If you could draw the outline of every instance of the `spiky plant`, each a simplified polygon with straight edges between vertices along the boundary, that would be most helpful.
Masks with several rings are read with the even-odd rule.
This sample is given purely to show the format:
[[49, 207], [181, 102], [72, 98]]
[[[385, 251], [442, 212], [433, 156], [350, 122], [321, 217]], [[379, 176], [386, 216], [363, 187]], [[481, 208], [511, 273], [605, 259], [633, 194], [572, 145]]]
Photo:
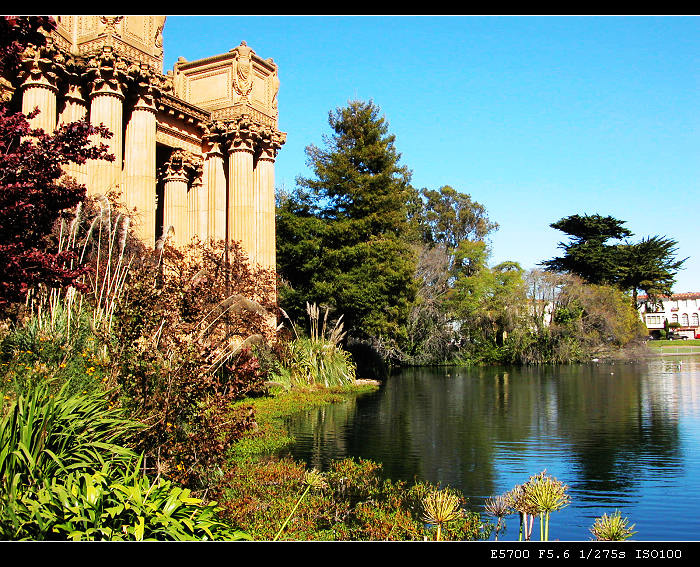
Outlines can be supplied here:
[[528, 541], [531, 536], [534, 516], [538, 514], [538, 509], [532, 505], [526, 497], [525, 485], [516, 485], [512, 490], [505, 495], [505, 497], [510, 507], [519, 513], [520, 522], [519, 533], [519, 541]]
[[510, 504], [510, 500], [507, 495], [502, 495], [487, 499], [485, 503], [485, 512], [491, 516], [497, 518], [497, 523], [495, 531], [495, 539], [497, 542], [500, 531], [506, 527], [503, 523], [504, 518], [514, 512], [514, 510]]
[[[289, 355], [284, 364], [290, 387], [295, 386], [307, 386], [322, 385], [326, 387], [344, 386], [355, 382], [356, 374], [356, 366], [349, 353], [342, 348], [341, 343], [345, 335], [343, 329], [342, 314], [331, 329], [328, 325], [329, 310], [326, 306], [323, 315], [318, 305], [307, 303], [307, 313], [309, 317], [309, 338], [298, 335], [294, 322], [290, 321], [296, 337], [289, 345]], [[283, 316], [289, 319], [286, 313], [282, 312]]]
[[525, 498], [540, 517], [540, 535], [542, 541], [548, 541], [549, 533], [549, 519], [552, 512], [557, 511], [567, 506], [571, 500], [567, 493], [568, 486], [555, 478], [546, 474], [546, 470], [531, 477], [525, 486]]
[[436, 541], [441, 541], [442, 526], [462, 516], [462, 511], [458, 497], [447, 490], [430, 492], [422, 501], [424, 512], [422, 519], [427, 523], [437, 527]]
[[306, 472], [304, 478], [305, 490], [297, 501], [294, 507], [275, 536], [273, 541], [277, 541], [288, 523], [293, 516], [302, 501], [311, 488], [319, 490], [327, 486], [324, 476], [321, 472], [314, 468], [314, 469]]
[[590, 530], [596, 541], [623, 541], [628, 539], [637, 532], [633, 530], [634, 524], [628, 526], [628, 517], [622, 518], [620, 510], [616, 510], [614, 514], [610, 515], [604, 514], [600, 517], [595, 519], [594, 523]]

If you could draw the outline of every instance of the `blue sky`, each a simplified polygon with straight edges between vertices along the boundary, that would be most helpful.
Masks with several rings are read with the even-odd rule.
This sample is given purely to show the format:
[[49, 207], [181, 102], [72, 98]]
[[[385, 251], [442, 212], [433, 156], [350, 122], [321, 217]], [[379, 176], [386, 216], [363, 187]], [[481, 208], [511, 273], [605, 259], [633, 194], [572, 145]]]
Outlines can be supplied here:
[[557, 245], [566, 236], [548, 225], [570, 214], [602, 214], [625, 220], [635, 239], [663, 234], [678, 240], [678, 257], [690, 257], [677, 277], [676, 292], [700, 291], [700, 261], [697, 251], [700, 240], [700, 137], [700, 19], [693, 17], [494, 17], [188, 16], [168, 16], [164, 30], [165, 71], [181, 56], [190, 61], [228, 51], [244, 40], [263, 58], [273, 58], [280, 68], [279, 126], [288, 138], [276, 161], [276, 186], [293, 189], [297, 175], [309, 176], [304, 149], [309, 144], [323, 145], [322, 134], [329, 134], [328, 113], [351, 99], [372, 100], [383, 110], [404, 165], [412, 169], [415, 188], [449, 185], [482, 203], [501, 228], [491, 237], [492, 263], [514, 259], [527, 269], [560, 253]]

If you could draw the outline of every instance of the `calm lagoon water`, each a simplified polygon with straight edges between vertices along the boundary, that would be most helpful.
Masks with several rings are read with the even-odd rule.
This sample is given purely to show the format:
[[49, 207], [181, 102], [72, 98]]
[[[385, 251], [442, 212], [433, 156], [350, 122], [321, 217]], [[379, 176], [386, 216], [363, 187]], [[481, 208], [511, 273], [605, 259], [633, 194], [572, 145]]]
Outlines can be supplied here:
[[[633, 363], [614, 363], [528, 368], [426, 368], [406, 370], [385, 380], [379, 392], [290, 417], [287, 424], [297, 441], [290, 451], [292, 456], [325, 471], [332, 460], [350, 456], [381, 461], [385, 475], [391, 479], [423, 480], [459, 488], [469, 499], [471, 509], [482, 511], [485, 498], [503, 493], [543, 470], [569, 485], [572, 504], [551, 516], [549, 539], [567, 541], [590, 540], [589, 529], [596, 517], [618, 509], [636, 525], [634, 539], [646, 541], [700, 541], [700, 355], [661, 357]], [[502, 540], [518, 540], [518, 516], [510, 516]], [[532, 536], [539, 540], [538, 522]]]

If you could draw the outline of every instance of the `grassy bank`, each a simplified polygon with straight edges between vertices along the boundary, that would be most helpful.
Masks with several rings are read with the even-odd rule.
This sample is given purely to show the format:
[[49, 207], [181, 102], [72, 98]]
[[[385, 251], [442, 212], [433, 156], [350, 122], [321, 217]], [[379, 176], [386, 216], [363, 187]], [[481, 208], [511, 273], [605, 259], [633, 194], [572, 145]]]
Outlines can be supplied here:
[[655, 354], [680, 355], [681, 354], [700, 354], [700, 339], [687, 339], [685, 340], [651, 340], [647, 342], [650, 353]]
[[356, 384], [347, 386], [328, 388], [311, 388], [286, 390], [282, 388], [273, 389], [270, 397], [248, 398], [235, 404], [236, 408], [242, 409], [246, 408], [255, 415], [256, 426], [233, 445], [231, 455], [234, 461], [259, 456], [268, 455], [294, 442], [284, 427], [284, 418], [292, 414], [329, 404], [346, 402], [355, 396], [376, 391], [379, 387], [377, 382], [358, 380]]
[[[223, 474], [216, 497], [222, 509], [221, 518], [256, 540], [296, 540], [337, 541], [360, 540], [487, 540], [494, 529], [493, 524], [481, 518], [479, 514], [465, 510], [466, 500], [458, 491], [425, 483], [409, 483], [384, 479], [381, 463], [361, 459], [343, 459], [332, 462], [328, 471], [309, 470], [304, 463], [273, 456], [276, 451], [293, 442], [284, 426], [284, 418], [295, 413], [329, 404], [349, 402], [356, 396], [376, 391], [379, 384], [371, 381], [358, 381], [353, 385], [332, 388], [276, 389], [271, 396], [241, 400], [236, 409], [252, 411], [255, 416], [256, 427], [233, 446], [229, 465]], [[447, 516], [428, 517], [430, 498], [440, 498], [452, 505]]]
[[683, 340], [652, 340], [647, 343], [649, 347], [654, 348], [661, 348], [670, 346], [677, 347], [689, 347], [691, 346], [700, 347], [700, 339], [687, 339]]

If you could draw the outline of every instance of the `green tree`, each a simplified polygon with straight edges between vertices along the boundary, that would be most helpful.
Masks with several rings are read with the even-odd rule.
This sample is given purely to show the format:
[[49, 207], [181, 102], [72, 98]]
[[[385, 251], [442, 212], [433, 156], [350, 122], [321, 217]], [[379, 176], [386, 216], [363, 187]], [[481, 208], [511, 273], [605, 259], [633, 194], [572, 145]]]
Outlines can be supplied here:
[[675, 282], [675, 275], [687, 259], [676, 260], [677, 242], [671, 239], [657, 236], [643, 239], [637, 243], [619, 245], [618, 250], [619, 273], [616, 284], [623, 290], [631, 292], [633, 299], [633, 306], [637, 306], [638, 291], [643, 291], [651, 301], [672, 293], [672, 287]]
[[589, 283], [597, 284], [614, 283], [617, 277], [618, 260], [615, 247], [605, 243], [611, 239], [620, 239], [633, 235], [630, 231], [624, 227], [625, 221], [621, 221], [610, 216], [604, 217], [598, 214], [581, 216], [576, 214], [561, 219], [550, 226], [567, 234], [570, 238], [568, 243], [560, 243], [559, 247], [564, 250], [564, 256], [541, 262], [548, 271], [567, 272], [580, 276]]
[[[571, 236], [569, 244], [560, 243], [560, 247], [566, 250], [564, 256], [542, 262], [547, 270], [575, 274], [592, 284], [609, 284], [632, 294], [633, 304], [636, 309], [638, 292], [643, 290], [651, 299], [670, 294], [677, 270], [681, 269], [686, 259], [680, 260], [676, 259], [677, 241], [666, 237], [656, 236], [645, 238], [634, 244], [626, 239], [633, 235], [629, 230], [623, 227], [624, 221], [598, 215], [586, 216], [573, 215], [549, 225]], [[610, 238], [615, 239], [625, 239], [623, 243], [605, 244]]]
[[415, 295], [415, 254], [409, 243], [408, 204], [414, 196], [408, 168], [399, 164], [400, 156], [394, 145], [395, 138], [374, 102], [350, 101], [347, 106], [328, 113], [332, 134], [324, 137], [325, 147], [308, 146], [306, 150], [309, 165], [315, 176], [311, 178], [298, 178], [296, 190], [280, 200], [277, 215], [277, 248], [278, 268], [285, 284], [280, 290], [281, 302], [290, 315], [302, 319], [306, 302], [329, 305], [344, 316], [349, 335], [364, 339], [382, 336], [398, 338], [405, 332], [405, 323]]
[[444, 186], [437, 190], [424, 189], [419, 192], [423, 200], [420, 215], [416, 215], [422, 238], [428, 244], [442, 244], [450, 250], [456, 249], [463, 240], [483, 241], [493, 231], [499, 226], [488, 218], [485, 207], [472, 199], [470, 195], [459, 191], [449, 186]]

